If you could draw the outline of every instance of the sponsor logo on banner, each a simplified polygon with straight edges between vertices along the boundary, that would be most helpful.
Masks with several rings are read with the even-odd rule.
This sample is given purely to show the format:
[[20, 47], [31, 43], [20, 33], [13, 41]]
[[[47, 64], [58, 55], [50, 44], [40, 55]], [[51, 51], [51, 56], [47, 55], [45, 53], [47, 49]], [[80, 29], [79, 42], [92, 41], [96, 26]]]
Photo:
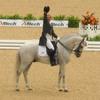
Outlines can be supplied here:
[[43, 23], [43, 21], [41, 20], [35, 20], [31, 21], [23, 20], [23, 24], [22, 22], [21, 26], [28, 27], [42, 27]]
[[[43, 25], [43, 20], [18, 20], [4, 19], [0, 19], [0, 26], [7, 26], [11, 27], [9, 26], [14, 27], [42, 27]], [[58, 21], [52, 20], [51, 23], [54, 27], [68, 27], [68, 21], [65, 21], [61, 20], [63, 21]]]

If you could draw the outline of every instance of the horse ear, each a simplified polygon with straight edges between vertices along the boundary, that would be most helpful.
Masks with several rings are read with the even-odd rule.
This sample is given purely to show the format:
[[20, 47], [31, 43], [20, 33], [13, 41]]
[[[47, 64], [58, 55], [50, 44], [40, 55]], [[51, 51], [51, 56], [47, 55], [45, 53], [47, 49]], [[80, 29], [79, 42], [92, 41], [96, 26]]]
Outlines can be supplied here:
[[88, 38], [88, 36], [86, 35], [84, 36], [82, 41], [86, 41]]
[[84, 42], [86, 39], [86, 37], [84, 36], [80, 43], [80, 44]]
[[87, 45], [86, 41], [88, 37], [86, 36], [84, 36], [81, 42], [82, 43], [84, 43], [84, 46], [88, 46]]
[[85, 38], [84, 36], [81, 42], [82, 43], [85, 39]]

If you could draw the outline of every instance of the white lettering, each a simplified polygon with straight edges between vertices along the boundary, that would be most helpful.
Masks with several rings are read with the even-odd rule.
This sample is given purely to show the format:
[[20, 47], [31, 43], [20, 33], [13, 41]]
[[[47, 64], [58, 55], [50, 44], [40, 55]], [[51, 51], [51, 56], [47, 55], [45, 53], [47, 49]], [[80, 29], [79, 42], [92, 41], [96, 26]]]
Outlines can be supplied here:
[[40, 23], [38, 22], [34, 22], [36, 23], [24, 21], [22, 24], [22, 26], [40, 26]]

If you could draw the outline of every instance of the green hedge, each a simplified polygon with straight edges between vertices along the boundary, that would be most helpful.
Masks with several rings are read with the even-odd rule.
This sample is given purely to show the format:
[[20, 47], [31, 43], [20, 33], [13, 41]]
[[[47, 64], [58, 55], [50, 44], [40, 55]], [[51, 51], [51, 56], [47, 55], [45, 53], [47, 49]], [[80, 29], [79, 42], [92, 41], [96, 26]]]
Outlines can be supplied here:
[[88, 38], [88, 41], [100, 41], [100, 35], [98, 35], [92, 38]]
[[53, 19], [56, 20], [65, 20], [65, 16], [64, 15], [60, 15], [58, 16], [54, 16]]
[[17, 14], [10, 16], [7, 15], [3, 16], [5, 15], [0, 15], [0, 19], [23, 19], [23, 17], [18, 15], [19, 14]]
[[67, 19], [69, 23], [68, 22], [68, 27], [76, 28], [80, 26], [79, 25], [80, 19], [78, 17], [72, 16], [70, 16], [65, 19]]
[[[54, 16], [53, 19], [56, 20], [68, 20], [68, 24], [69, 22], [68, 27], [76, 28], [79, 27], [79, 23], [80, 19], [79, 18], [74, 16], [70, 16], [66, 17], [65, 15], [57, 15], [59, 16]], [[32, 20], [39, 20], [37, 19], [42, 20], [43, 18], [43, 16], [39, 17], [40, 18], [35, 17], [31, 14], [27, 14], [26, 16], [21, 16], [17, 14], [10, 16], [7, 15], [3, 16], [5, 15], [0, 15], [0, 19], [19, 19]]]
[[28, 20], [36, 20], [38, 19], [31, 14], [27, 14], [24, 18], [23, 16], [23, 19]]

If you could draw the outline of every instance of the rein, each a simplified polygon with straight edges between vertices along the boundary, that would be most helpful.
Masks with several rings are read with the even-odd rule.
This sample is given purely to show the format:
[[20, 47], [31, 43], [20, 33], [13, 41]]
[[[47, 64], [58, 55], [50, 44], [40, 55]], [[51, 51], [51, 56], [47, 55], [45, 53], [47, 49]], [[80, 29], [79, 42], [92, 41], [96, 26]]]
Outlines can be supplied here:
[[84, 40], [86, 38], [83, 38], [81, 42], [80, 42], [78, 46], [75, 50], [71, 49], [63, 44], [60, 40], [56, 41], [58, 42], [67, 50], [77, 52], [80, 48], [81, 44]]

